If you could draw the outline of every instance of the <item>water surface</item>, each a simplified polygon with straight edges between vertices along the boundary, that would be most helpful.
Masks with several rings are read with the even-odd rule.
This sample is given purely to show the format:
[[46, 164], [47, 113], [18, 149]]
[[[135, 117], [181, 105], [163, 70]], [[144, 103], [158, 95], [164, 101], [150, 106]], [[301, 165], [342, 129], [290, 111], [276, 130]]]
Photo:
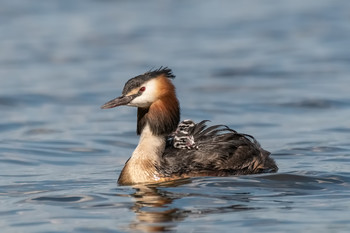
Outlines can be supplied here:
[[[232, 232], [233, 228], [236, 232], [348, 232], [350, 228], [349, 218], [350, 198], [350, 78], [350, 53], [348, 49], [350, 34], [349, 2], [328, 0], [296, 1], [223, 1], [219, 3], [191, 1], [55, 1], [39, 1], [3, 0], [0, 12], [0, 202], [0, 225], [3, 232]], [[279, 173], [231, 177], [204, 177], [158, 185], [130, 187], [117, 185], [116, 181], [123, 166], [137, 144], [136, 127], [136, 109], [123, 107], [109, 111], [98, 109], [104, 102], [119, 95], [125, 82], [131, 77], [160, 66], [170, 66], [177, 76], [174, 81], [182, 108], [182, 119], [210, 119], [212, 124], [226, 124], [238, 131], [254, 135], [266, 149], [270, 151], [280, 167]]]

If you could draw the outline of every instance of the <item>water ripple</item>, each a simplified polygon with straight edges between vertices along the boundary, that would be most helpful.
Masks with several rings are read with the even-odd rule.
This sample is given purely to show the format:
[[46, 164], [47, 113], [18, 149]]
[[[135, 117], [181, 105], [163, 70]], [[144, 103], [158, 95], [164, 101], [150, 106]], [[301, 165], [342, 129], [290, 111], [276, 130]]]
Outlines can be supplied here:
[[283, 107], [293, 108], [297, 108], [316, 109], [321, 109], [340, 108], [348, 108], [350, 105], [350, 101], [346, 100], [339, 100], [321, 99], [307, 99], [303, 100], [299, 100], [301, 101], [283, 103], [279, 105]]
[[50, 204], [56, 204], [58, 205], [62, 203], [68, 203], [66, 204], [73, 203], [78, 203], [92, 201], [96, 200], [98, 198], [95, 196], [86, 196], [88, 195], [82, 196], [67, 195], [63, 195], [61, 196], [44, 196], [27, 199], [26, 202], [32, 202]]

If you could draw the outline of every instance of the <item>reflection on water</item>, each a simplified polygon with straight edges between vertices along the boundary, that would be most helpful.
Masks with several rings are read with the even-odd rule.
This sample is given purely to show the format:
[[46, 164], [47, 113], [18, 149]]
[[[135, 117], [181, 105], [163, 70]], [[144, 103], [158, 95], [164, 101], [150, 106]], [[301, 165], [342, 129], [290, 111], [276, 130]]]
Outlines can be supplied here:
[[171, 205], [176, 198], [171, 196], [167, 192], [163, 192], [155, 187], [139, 185], [134, 187], [137, 191], [132, 195], [134, 199], [135, 204], [132, 209], [136, 214], [135, 220], [131, 222], [129, 226], [131, 230], [138, 230], [146, 232], [165, 232], [175, 228], [177, 224], [177, 222], [181, 221], [186, 217], [186, 213], [182, 212], [177, 208], [171, 208]]
[[[294, 202], [293, 199], [282, 200], [290, 196], [309, 198], [307, 196], [316, 194], [314, 193], [323, 189], [323, 196], [331, 195], [333, 191], [341, 189], [343, 185], [350, 186], [342, 179], [345, 177], [335, 177], [323, 178], [309, 175], [287, 174], [270, 174], [266, 175], [253, 176], [248, 179], [234, 178], [204, 178], [175, 181], [158, 185], [136, 185], [132, 188], [136, 190], [132, 195], [134, 204], [132, 208], [136, 215], [135, 219], [131, 222], [128, 228], [133, 231], [150, 232], [166, 232], [176, 230], [179, 224], [188, 218], [198, 218], [213, 215], [246, 211], [263, 211], [268, 209], [273, 205], [278, 204], [279, 208], [292, 210]], [[187, 202], [188, 207], [175, 202], [182, 201], [193, 198], [198, 200], [196, 201]], [[259, 203], [262, 198], [271, 199], [268, 203]], [[335, 186], [334, 190], [329, 190], [331, 186]], [[245, 193], [239, 190], [245, 189]], [[200, 202], [200, 206], [195, 205]], [[227, 191], [232, 189], [236, 191]]]
[[236, 205], [220, 206], [202, 209], [183, 209], [176, 207], [173, 202], [191, 194], [177, 194], [158, 189], [157, 187], [142, 186], [133, 187], [137, 190], [133, 195], [135, 203], [133, 210], [136, 214], [135, 220], [131, 222], [130, 227], [131, 230], [136, 230], [146, 232], [165, 232], [175, 230], [180, 222], [187, 218], [187, 217], [202, 216], [218, 213], [224, 213], [238, 211], [250, 210], [250, 208], [244, 205]]

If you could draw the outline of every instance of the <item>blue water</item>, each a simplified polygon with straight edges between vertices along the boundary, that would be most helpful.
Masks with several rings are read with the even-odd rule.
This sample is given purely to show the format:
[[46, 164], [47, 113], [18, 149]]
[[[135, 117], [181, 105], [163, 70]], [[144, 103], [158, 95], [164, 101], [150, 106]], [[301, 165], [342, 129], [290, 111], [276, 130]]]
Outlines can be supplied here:
[[[0, 220], [1, 232], [253, 232], [350, 232], [350, 49], [350, 2], [346, 0], [333, 0], [198, 1], [134, 1], [6, 0], [1, 2], [0, 15]], [[270, 174], [228, 177], [201, 177], [158, 186], [117, 186], [116, 181], [123, 166], [139, 141], [135, 133], [136, 109], [124, 107], [107, 111], [99, 109], [103, 103], [120, 94], [126, 80], [141, 73], [161, 66], [169, 66], [177, 76], [174, 81], [182, 109], [182, 119], [209, 119], [214, 124], [226, 124], [238, 131], [254, 135], [267, 150], [271, 151], [280, 168], [278, 174]]]

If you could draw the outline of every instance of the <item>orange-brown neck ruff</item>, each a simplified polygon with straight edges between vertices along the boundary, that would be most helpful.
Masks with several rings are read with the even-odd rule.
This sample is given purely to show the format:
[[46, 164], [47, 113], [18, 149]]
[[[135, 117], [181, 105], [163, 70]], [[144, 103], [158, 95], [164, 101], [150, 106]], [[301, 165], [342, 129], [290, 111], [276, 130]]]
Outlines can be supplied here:
[[141, 134], [144, 127], [148, 124], [152, 133], [158, 136], [162, 135], [163, 136], [167, 135], [171, 133], [176, 129], [180, 119], [180, 112], [179, 103], [176, 97], [175, 88], [171, 82], [163, 75], [157, 78], [157, 84], [158, 88], [157, 93], [158, 99], [148, 108], [138, 108], [137, 118], [137, 134]]

